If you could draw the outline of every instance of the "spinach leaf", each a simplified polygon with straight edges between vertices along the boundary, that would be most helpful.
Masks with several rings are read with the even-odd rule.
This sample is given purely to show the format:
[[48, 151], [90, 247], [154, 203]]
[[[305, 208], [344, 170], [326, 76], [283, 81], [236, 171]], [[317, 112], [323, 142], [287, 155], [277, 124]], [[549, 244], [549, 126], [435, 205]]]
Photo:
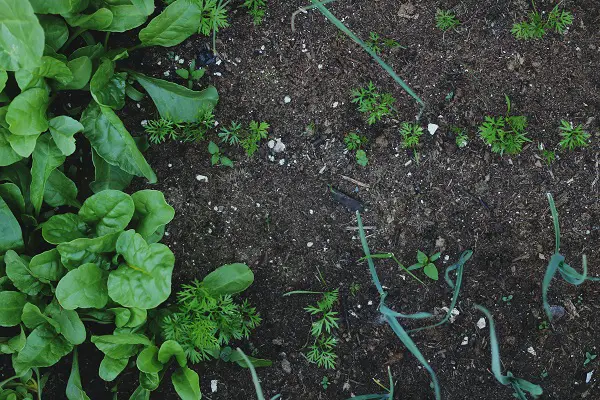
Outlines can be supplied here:
[[137, 368], [141, 371], [147, 373], [156, 373], [162, 370], [164, 367], [163, 363], [160, 362], [158, 358], [158, 353], [159, 349], [155, 346], [151, 346], [147, 347], [139, 353], [136, 362]]
[[71, 344], [76, 345], [82, 344], [86, 338], [86, 332], [85, 327], [77, 312], [72, 310], [68, 310], [61, 308], [57, 301], [53, 300], [51, 304], [46, 307], [45, 313], [58, 323], [59, 327], [59, 331]]
[[70, 61], [82, 57], [87, 57], [91, 60], [96, 60], [100, 58], [105, 52], [105, 50], [101, 42], [96, 44], [85, 46], [75, 50], [68, 58]]
[[125, 32], [138, 27], [146, 22], [149, 14], [134, 5], [128, 4], [123, 5], [114, 5], [108, 7], [113, 14], [113, 18], [111, 23], [108, 27], [103, 29], [104, 31], [115, 32]]
[[199, 381], [199, 377], [197, 373], [187, 367], [178, 368], [172, 375], [171, 378], [175, 390], [182, 400], [197, 400], [201, 398], [201, 395]]
[[24, 243], [21, 228], [17, 220], [4, 200], [0, 196], [0, 254], [4, 254], [7, 250], [24, 248]]
[[38, 135], [48, 129], [48, 121], [46, 115], [46, 111], [49, 104], [49, 95], [47, 90], [39, 88], [31, 88], [21, 93], [13, 99], [9, 106], [6, 115], [6, 121], [9, 125], [9, 131], [15, 135]]
[[[10, 132], [4, 127], [0, 126], [0, 167], [5, 166], [11, 165], [18, 161], [23, 158], [13, 149], [9, 140], [9, 136], [12, 136]], [[26, 151], [22, 153], [26, 153]]]
[[128, 363], [128, 358], [115, 359], [105, 355], [103, 359], [100, 364], [99, 371], [99, 375], [103, 380], [108, 381], [112, 381], [124, 370]]
[[219, 97], [215, 87], [209, 86], [205, 89], [201, 91], [194, 91], [179, 85], [159, 79], [149, 77], [139, 73], [130, 72], [130, 76], [138, 81], [150, 96], [155, 104], [161, 117], [176, 122], [197, 122], [200, 110], [212, 110], [218, 102]]
[[52, 319], [42, 313], [39, 308], [35, 305], [31, 303], [26, 303], [24, 307], [23, 306], [22, 319], [23, 323], [27, 328], [32, 329], [44, 324], [49, 324], [56, 332], [60, 333], [60, 328], [59, 324]]
[[54, 365], [63, 357], [72, 351], [73, 347], [69, 342], [52, 328], [45, 324], [37, 327], [28, 335], [25, 346], [18, 354], [15, 361], [20, 365], [28, 367], [48, 367]]
[[29, 266], [32, 275], [39, 280], [45, 283], [53, 282], [57, 282], [68, 272], [63, 266], [60, 259], [60, 255], [57, 249], [52, 249], [38, 254], [31, 259]]
[[122, 122], [112, 109], [100, 106], [94, 103], [89, 105], [82, 115], [81, 121], [84, 126], [84, 133], [99, 156], [112, 165], [118, 166], [125, 171], [133, 175], [146, 177], [150, 183], [156, 183], [157, 179], [156, 176], [139, 150], [135, 142], [129, 133], [125, 128]]
[[108, 253], [114, 253], [117, 240], [120, 234], [120, 232], [110, 234], [94, 238], [81, 238], [65, 243], [61, 243], [56, 247], [61, 255], [61, 260], [64, 266], [69, 270], [76, 268], [83, 264], [90, 263], [94, 263], [101, 266], [108, 266], [107, 256], [103, 256]]
[[122, 73], [115, 74], [114, 68], [115, 62], [105, 58], [101, 63], [90, 82], [90, 88], [91, 94], [94, 99], [99, 105], [109, 107], [116, 110], [123, 108], [125, 100], [126, 74]]
[[8, 71], [16, 71], [22, 68], [33, 68], [40, 64], [44, 48], [44, 31], [29, 2], [21, 0], [0, 0], [0, 32], [0, 69]]
[[59, 244], [73, 241], [76, 239], [87, 237], [88, 227], [77, 214], [67, 213], [53, 216], [46, 222], [42, 226], [42, 236], [48, 243], [55, 244]]
[[7, 139], [11, 147], [19, 156], [24, 157], [29, 157], [33, 152], [35, 148], [39, 134], [29, 135], [25, 136], [19, 135], [8, 135]]
[[92, 263], [88, 263], [68, 272], [60, 281], [56, 289], [56, 297], [62, 307], [68, 310], [73, 310], [77, 308], [91, 308], [102, 309], [108, 303], [107, 280], [107, 273]]
[[89, 0], [29, 0], [36, 14], [64, 14], [83, 11], [89, 4]]
[[139, 38], [144, 46], [151, 46], [156, 45], [164, 47], [169, 47], [174, 46], [182, 42], [197, 32], [202, 14], [202, 9], [196, 2], [189, 0], [176, 0], [167, 7], [144, 28], [139, 32]]
[[167, 364], [171, 357], [175, 356], [176, 359], [179, 366], [184, 367], [187, 363], [187, 359], [184, 351], [180, 344], [176, 341], [172, 340], [166, 340], [161, 346], [159, 350], [157, 358], [163, 364]]
[[92, 336], [91, 340], [99, 350], [109, 357], [116, 359], [128, 358], [137, 354], [141, 346], [149, 346], [153, 343], [145, 336], [140, 334], [124, 333], [119, 334], [98, 336]]
[[233, 264], [223, 265], [206, 276], [203, 281], [207, 291], [213, 296], [224, 295], [230, 295], [242, 292], [248, 288], [254, 282], [254, 274], [247, 265], [239, 263], [235, 263]]
[[139, 378], [140, 386], [147, 390], [152, 391], [157, 389], [160, 383], [160, 378], [158, 373], [147, 373], [140, 371]]
[[134, 228], [147, 242], [152, 235], [156, 233], [159, 228], [163, 227], [174, 218], [175, 212], [173, 208], [166, 201], [163, 193], [155, 190], [142, 190], [135, 193], [131, 196], [135, 205], [135, 211], [133, 216]]
[[0, 326], [9, 327], [18, 325], [21, 321], [22, 310], [27, 302], [27, 295], [23, 293], [15, 291], [0, 291]]
[[65, 157], [52, 138], [50, 134], [43, 134], [38, 140], [32, 156], [33, 160], [31, 172], [32, 179], [30, 189], [30, 198], [36, 215], [39, 214], [43, 200], [46, 183], [53, 171], [65, 162]]
[[63, 15], [68, 24], [73, 27], [78, 27], [86, 29], [97, 30], [103, 30], [112, 24], [113, 17], [113, 13], [109, 9], [105, 8], [101, 8], [90, 14], [67, 14]]
[[36, 278], [33, 275], [29, 268], [29, 263], [12, 250], [10, 250], [5, 253], [4, 259], [6, 266], [6, 274], [12, 282], [14, 286], [22, 292], [29, 295], [34, 296], [40, 293], [43, 288], [43, 284]]
[[143, 13], [148, 16], [152, 14], [153, 14], [155, 7], [154, 0], [131, 0], [131, 3], [135, 6]]
[[167, 246], [156, 243], [148, 245], [141, 235], [132, 230], [128, 230], [120, 235], [117, 241], [116, 251], [123, 256], [126, 261], [115, 270], [110, 272], [108, 280], [108, 292], [112, 300], [126, 307], [135, 307], [143, 309], [150, 309], [156, 307], [167, 299], [171, 292], [171, 277], [175, 259], [173, 254]]
[[82, 386], [79, 370], [78, 356], [77, 349], [74, 349], [73, 354], [73, 359], [72, 363], [71, 372], [67, 384], [66, 391], [66, 395], [68, 400], [90, 400], [89, 398], [83, 389]]
[[59, 116], [51, 119], [49, 122], [49, 129], [56, 145], [61, 151], [63, 155], [68, 156], [74, 153], [76, 147], [75, 144], [75, 140], [73, 136], [77, 133], [83, 131], [83, 125], [79, 122], [68, 116]]
[[120, 191], [114, 190], [105, 190], [90, 197], [84, 202], [79, 212], [79, 215], [82, 221], [93, 227], [96, 235], [99, 236], [122, 231], [130, 222], [134, 214], [134, 202], [130, 196]]
[[65, 175], [59, 169], [55, 169], [51, 173], [45, 185], [43, 199], [50, 207], [57, 207], [67, 205], [79, 208], [81, 205], [77, 199], [78, 192], [75, 183]]
[[97, 153], [93, 148], [92, 151], [92, 159], [95, 169], [95, 180], [90, 183], [90, 187], [95, 194], [103, 190], [113, 189], [116, 190], [124, 190], [131, 182], [133, 175], [126, 172], [117, 166], [112, 165], [108, 163], [101, 157]]
[[92, 69], [93, 67], [91, 58], [86, 56], [80, 56], [67, 62], [67, 66], [71, 72], [72, 76], [72, 80], [66, 84], [62, 85], [56, 85], [56, 89], [63, 90], [79, 90], [84, 89], [90, 80], [92, 73]]
[[25, 201], [23, 196], [19, 188], [16, 184], [12, 183], [4, 183], [0, 185], [0, 196], [6, 203], [13, 214], [18, 216], [19, 215], [25, 213]]
[[127, 308], [118, 307], [109, 309], [109, 310], [115, 314], [115, 325], [119, 328], [126, 327], [133, 328], [142, 325], [146, 321], [147, 317], [147, 310], [144, 309], [132, 308], [131, 309]]
[[45, 15], [37, 16], [44, 31], [45, 39], [45, 44], [49, 46], [56, 51], [58, 51], [65, 44], [69, 37], [69, 31], [64, 19], [55, 16]]
[[19, 87], [23, 91], [33, 88], [46, 89], [46, 83], [44, 78], [47, 78], [55, 80], [61, 84], [68, 84], [73, 78], [72, 72], [68, 67], [65, 60], [64, 62], [51, 56], [43, 56], [41, 65], [31, 71], [24, 69], [15, 72], [15, 78]]
[[149, 400], [150, 398], [150, 394], [151, 392], [145, 389], [140, 385], [136, 389], [132, 395], [130, 396], [129, 400]]

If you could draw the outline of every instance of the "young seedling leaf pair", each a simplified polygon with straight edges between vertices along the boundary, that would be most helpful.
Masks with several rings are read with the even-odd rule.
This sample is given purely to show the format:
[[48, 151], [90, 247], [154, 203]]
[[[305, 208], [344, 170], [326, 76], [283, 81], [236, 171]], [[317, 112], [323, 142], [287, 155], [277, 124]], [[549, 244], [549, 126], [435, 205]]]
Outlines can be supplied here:
[[442, 253], [438, 252], [430, 256], [428, 256], [423, 252], [419, 250], [417, 253], [417, 263], [410, 266], [408, 269], [410, 271], [418, 269], [423, 268], [423, 273], [431, 279], [437, 281], [439, 278], [438, 274], [438, 270], [434, 263], [436, 261], [440, 258], [441, 254]]
[[211, 164], [214, 166], [219, 164], [225, 166], [230, 167], [234, 167], [233, 161], [221, 153], [221, 151], [218, 145], [212, 141], [210, 141], [208, 146], [208, 150], [211, 155]]

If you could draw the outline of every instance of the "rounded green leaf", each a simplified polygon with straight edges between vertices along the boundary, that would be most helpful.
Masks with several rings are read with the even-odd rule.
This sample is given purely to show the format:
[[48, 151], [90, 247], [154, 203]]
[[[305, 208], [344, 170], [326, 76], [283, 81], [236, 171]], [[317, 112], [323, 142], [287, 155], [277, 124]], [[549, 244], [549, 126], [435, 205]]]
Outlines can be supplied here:
[[77, 308], [95, 308], [100, 309], [104, 307], [108, 301], [107, 282], [107, 278], [105, 272], [94, 264], [88, 263], [70, 271], [60, 280], [56, 289], [56, 297], [63, 308], [69, 310], [73, 310]]
[[100, 365], [99, 370], [99, 375], [103, 380], [108, 381], [112, 381], [124, 370], [128, 363], [128, 358], [115, 359], [105, 355]]
[[61, 151], [63, 155], [68, 156], [74, 153], [76, 147], [75, 142], [74, 135], [79, 132], [83, 131], [83, 126], [79, 121], [67, 116], [59, 116], [51, 119], [49, 122], [49, 129], [56, 145]]
[[162, 370], [164, 366], [158, 359], [158, 353], [159, 349], [155, 346], [149, 346], [140, 352], [137, 358], [136, 363], [139, 370], [146, 373], [156, 373]]
[[162, 344], [160, 348], [157, 356], [160, 363], [165, 364], [169, 361], [171, 357], [175, 356], [178, 363], [181, 367], [186, 366], [187, 362], [186, 356], [184, 351], [180, 344], [176, 341], [172, 340], [167, 340]]
[[58, 323], [41, 312], [39, 308], [35, 305], [27, 302], [23, 308], [22, 317], [23, 324], [29, 329], [33, 329], [43, 324], [48, 324], [58, 332], [60, 332], [60, 327]]
[[433, 280], [438, 280], [438, 271], [435, 265], [431, 263], [429, 263], [424, 267], [423, 272], [424, 272], [426, 276]]
[[171, 292], [171, 277], [175, 259], [173, 254], [167, 246], [160, 244], [154, 244], [148, 245], [143, 238], [132, 230], [128, 230], [120, 235], [116, 246], [117, 252], [124, 257], [125, 263], [121, 265], [115, 270], [110, 272], [108, 280], [108, 290], [110, 298], [122, 306], [146, 309], [155, 308], [167, 299]]
[[[17, 136], [12, 134], [5, 128], [0, 125], [0, 167], [10, 165], [15, 163], [20, 160], [25, 156], [22, 156], [14, 150], [8, 138], [12, 136]], [[25, 153], [28, 157], [31, 153]], [[31, 149], [32, 152], [35, 144]]]
[[29, 263], [12, 250], [10, 250], [5, 253], [4, 259], [6, 266], [6, 274], [12, 282], [14, 286], [22, 292], [32, 296], [39, 294], [43, 288], [43, 284], [36, 278], [33, 275], [29, 269]]
[[61, 260], [64, 265], [69, 271], [83, 264], [92, 263], [103, 266], [108, 266], [109, 254], [105, 253], [114, 253], [117, 240], [120, 232], [110, 234], [94, 238], [86, 238], [76, 239], [70, 242], [58, 244], [57, 248], [61, 256]]
[[140, 386], [147, 390], [152, 391], [157, 389], [160, 383], [160, 378], [158, 373], [149, 373], [141, 372], [140, 370], [139, 378]]
[[114, 61], [107, 59], [102, 59], [102, 62], [91, 79], [90, 84], [90, 91], [94, 99], [99, 105], [109, 107], [113, 109], [122, 109], [125, 103], [125, 91], [126, 83], [125, 74], [119, 73], [115, 74], [114, 69]]
[[151, 341], [143, 335], [139, 334], [113, 334], [115, 335], [92, 336], [91, 341], [95, 344], [98, 349], [111, 358], [118, 359], [128, 358], [138, 353], [140, 346], [148, 346], [152, 345]]
[[39, 134], [35, 135], [31, 135], [25, 136], [19, 135], [9, 134], [6, 138], [12, 149], [18, 156], [23, 157], [29, 157], [33, 152], [35, 148]]
[[65, 157], [49, 134], [43, 134], [38, 140], [32, 157], [33, 159], [31, 173], [32, 179], [30, 189], [30, 198], [37, 216], [40, 212], [44, 194], [46, 182], [49, 178], [52, 172], [58, 167], [64, 163]]
[[47, 15], [41, 15], [38, 17], [41, 25], [44, 31], [45, 37], [45, 44], [57, 51], [65, 44], [69, 37], [69, 31], [64, 19], [55, 16]]
[[29, 0], [36, 14], [63, 14], [74, 13], [82, 11], [89, 5], [89, 0]]
[[58, 169], [54, 169], [51, 173], [45, 185], [43, 199], [50, 207], [58, 207], [67, 205], [79, 208], [82, 206], [77, 199], [78, 190], [74, 182]]
[[139, 33], [140, 41], [146, 46], [156, 46], [169, 47], [177, 45], [192, 35], [197, 33], [199, 21], [202, 16], [202, 9], [196, 2], [185, 0], [176, 0], [167, 7], [144, 28]]
[[0, 0], [0, 33], [0, 69], [11, 71], [16, 71], [22, 68], [35, 68], [40, 62], [44, 49], [44, 31], [29, 2], [21, 0]]
[[13, 183], [2, 183], [0, 186], [0, 197], [4, 200], [14, 216], [15, 215], [25, 214], [25, 201], [23, 195], [21, 191], [17, 185]]
[[73, 345], [78, 345], [83, 343], [86, 338], [86, 329], [77, 312], [72, 310], [67, 310], [60, 307], [56, 301], [54, 301], [45, 309], [45, 313], [47, 314], [58, 324], [60, 333]]
[[81, 238], [86, 238], [88, 227], [77, 214], [67, 213], [53, 216], [46, 222], [42, 226], [42, 236], [48, 243], [55, 244], [59, 244], [69, 242]]
[[87, 85], [91, 78], [93, 65], [90, 57], [85, 56], [81, 56], [71, 60], [67, 62], [67, 66], [71, 72], [73, 79], [65, 85], [57, 85], [58, 90], [78, 90], [82, 89]]
[[138, 233], [147, 241], [158, 229], [171, 221], [175, 214], [174, 210], [166, 201], [163, 193], [155, 190], [142, 190], [130, 195], [134, 202], [135, 208], [133, 219], [135, 223], [134, 229]]
[[125, 32], [138, 27], [146, 22], [149, 14], [134, 5], [124, 4], [126, 5], [119, 5], [109, 6], [110, 11], [113, 13], [113, 19], [110, 25], [102, 30], [104, 31], [115, 32]]
[[70, 16], [65, 17], [67, 22], [70, 26], [77, 27], [94, 30], [102, 30], [107, 27], [112, 23], [113, 18], [113, 14], [109, 9], [105, 8], [101, 8], [90, 14], [81, 14]]
[[132, 218], [135, 210], [133, 199], [128, 194], [115, 190], [105, 190], [90, 197], [85, 201], [78, 214], [84, 222], [93, 227], [97, 236], [100, 236], [121, 231], [128, 225]]
[[201, 395], [198, 374], [192, 370], [186, 367], [181, 367], [174, 372], [171, 377], [172, 383], [177, 393], [182, 400], [196, 400], [201, 399]]
[[20, 227], [19, 223], [13, 214], [7, 203], [0, 196], [0, 254], [12, 249], [21, 249], [24, 245], [21, 227]]
[[16, 135], [38, 135], [48, 129], [48, 121], [46, 115], [46, 111], [49, 104], [49, 95], [47, 90], [39, 88], [31, 88], [21, 93], [13, 99], [8, 108], [6, 116], [6, 121], [9, 125], [10, 132]]
[[31, 272], [34, 277], [46, 283], [52, 282], [58, 282], [67, 272], [61, 262], [60, 255], [57, 249], [55, 248], [39, 254], [31, 259], [29, 266]]
[[207, 291], [214, 295], [224, 295], [240, 293], [247, 289], [254, 282], [254, 274], [247, 265], [239, 263], [235, 263], [233, 264], [223, 265], [206, 276], [203, 281]]
[[9, 327], [18, 325], [21, 321], [21, 319], [23, 308], [27, 302], [27, 298], [26, 294], [14, 291], [2, 291], [0, 294], [0, 326]]
[[27, 338], [25, 346], [19, 353], [15, 361], [20, 365], [28, 367], [48, 367], [54, 365], [63, 357], [72, 351], [73, 347], [66, 339], [52, 328], [45, 324], [36, 327]]

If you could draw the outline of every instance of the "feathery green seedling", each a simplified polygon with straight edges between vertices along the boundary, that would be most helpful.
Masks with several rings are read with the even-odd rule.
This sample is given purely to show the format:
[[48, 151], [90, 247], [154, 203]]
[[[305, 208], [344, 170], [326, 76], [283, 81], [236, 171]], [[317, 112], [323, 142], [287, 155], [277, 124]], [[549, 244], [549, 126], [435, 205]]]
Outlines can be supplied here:
[[373, 378], [373, 381], [379, 386], [384, 389], [388, 393], [381, 394], [377, 394], [361, 395], [357, 396], [347, 399], [348, 400], [394, 400], [394, 383], [393, 378], [390, 367], [388, 365], [387, 371], [388, 369], [389, 387], [385, 387], [378, 379]]
[[351, 93], [352, 94], [352, 98], [351, 102], [358, 105], [358, 110], [366, 115], [367, 123], [372, 125], [379, 121], [384, 117], [392, 115], [395, 110], [393, 106], [396, 100], [391, 94], [387, 93], [380, 94], [373, 83], [369, 82], [367, 86], [363, 88], [353, 89]]
[[441, 254], [440, 252], [434, 254], [428, 257], [423, 251], [418, 250], [417, 255], [417, 262], [409, 267], [407, 269], [411, 271], [417, 269], [422, 268], [426, 276], [433, 280], [438, 280], [438, 272], [437, 268], [434, 263], [436, 261], [440, 258]]
[[578, 124], [575, 128], [572, 123], [561, 119], [561, 125], [559, 128], [560, 133], [559, 133], [562, 138], [558, 145], [564, 150], [574, 151], [577, 148], [584, 147], [588, 147], [588, 141], [591, 136], [588, 132], [584, 131], [583, 126]]
[[550, 326], [547, 320], [543, 320], [538, 326], [538, 330], [540, 330], [540, 331], [548, 329]]
[[419, 155], [417, 149], [418, 145], [419, 147], [420, 138], [423, 134], [423, 128], [416, 123], [403, 122], [400, 128], [400, 134], [402, 138], [402, 147], [413, 150], [413, 154], [414, 158], [417, 163], [419, 162]]
[[492, 361], [492, 371], [495, 377], [502, 385], [511, 386], [514, 391], [514, 397], [520, 400], [527, 400], [526, 392], [535, 397], [540, 396], [543, 392], [542, 388], [538, 385], [532, 383], [523, 379], [514, 377], [509, 371], [506, 375], [502, 375], [502, 370], [500, 357], [499, 344], [496, 333], [494, 320], [490, 312], [485, 308], [477, 304], [474, 306], [487, 317], [489, 323], [491, 355]]
[[338, 300], [340, 290], [336, 289], [329, 292], [299, 291], [294, 291], [283, 294], [286, 296], [297, 294], [321, 294], [322, 298], [316, 305], [305, 307], [304, 310], [318, 319], [312, 322], [311, 333], [314, 339], [313, 345], [309, 346], [310, 351], [305, 355], [308, 361], [326, 369], [335, 369], [337, 356], [334, 351], [337, 344], [337, 340], [334, 336], [334, 330], [339, 329], [338, 322], [338, 313], [333, 310], [333, 306]]
[[[264, 394], [261, 387], [259, 378], [253, 365], [249, 358], [246, 355], [240, 348], [236, 348], [237, 352], [238, 352], [245, 362], [250, 371], [257, 396], [257, 400], [265, 400]], [[276, 395], [269, 400], [275, 400], [279, 399], [282, 395]]]
[[176, 123], [168, 119], [162, 118], [155, 120], [150, 120], [143, 126], [150, 142], [154, 144], [159, 144], [164, 143], [167, 139], [185, 142], [195, 142], [203, 140], [207, 132], [214, 127], [214, 115], [211, 110], [205, 109], [200, 111], [196, 122], [182, 122]]
[[206, 71], [202, 68], [196, 69], [196, 63], [193, 59], [187, 69], [178, 69], [175, 71], [177, 75], [186, 80], [187, 80], [189, 90], [193, 89], [194, 82], [199, 81], [204, 75]]
[[391, 67], [387, 64], [371, 49], [359, 38], [351, 31], [325, 7], [325, 4], [329, 3], [333, 0], [326, 0], [322, 1], [316, 0], [311, 0], [312, 4], [311, 6], [304, 7], [304, 10], [315, 8], [317, 9], [331, 22], [341, 31], [364, 49], [387, 73], [422, 107], [420, 107], [419, 118], [424, 110], [426, 105], [420, 97], [416, 95], [412, 89], [397, 75]]
[[556, 153], [553, 151], [545, 149], [543, 149], [542, 152], [542, 156], [546, 164], [546, 165], [550, 166], [556, 159]]
[[458, 127], [459, 126], [451, 126], [450, 130], [455, 136], [455, 142], [457, 146], [457, 147], [462, 148], [466, 147], [468, 144], [469, 138], [466, 129]]
[[546, 270], [542, 285], [542, 292], [543, 306], [547, 316], [548, 321], [552, 322], [552, 314], [548, 299], [548, 293], [552, 280], [558, 271], [565, 281], [573, 285], [578, 286], [587, 280], [594, 281], [600, 281], [600, 278], [587, 276], [587, 259], [585, 255], [582, 255], [582, 273], [577, 272], [574, 268], [565, 263], [565, 257], [560, 252], [560, 230], [558, 214], [552, 195], [547, 193], [548, 200], [553, 220], [555, 235], [555, 251], [551, 258]]
[[244, 138], [240, 141], [241, 147], [245, 150], [248, 157], [251, 157], [258, 149], [260, 141], [268, 138], [268, 130], [270, 126], [267, 122], [262, 121], [262, 122], [251, 121], [247, 132]]
[[390, 38], [383, 38], [376, 32], [371, 31], [369, 37], [365, 44], [378, 55], [381, 55], [383, 48], [391, 49], [398, 48], [407, 48], [402, 46], [396, 41]]
[[239, 135], [240, 135], [242, 129], [242, 125], [232, 120], [229, 127], [222, 127], [218, 135], [219, 139], [220, 138], [222, 143], [226, 143], [230, 145], [236, 145], [240, 144], [240, 139]]
[[230, 167], [234, 167], [233, 161], [221, 153], [221, 151], [217, 144], [212, 141], [210, 141], [208, 146], [208, 150], [211, 155], [211, 164], [214, 166], [219, 164], [225, 166]]
[[355, 297], [360, 290], [361, 286], [361, 285], [355, 282], [351, 284], [349, 288], [351, 296], [354, 297]]
[[524, 144], [531, 141], [527, 136], [525, 129], [527, 126], [527, 118], [524, 116], [510, 116], [511, 106], [511, 102], [508, 96], [505, 96], [507, 107], [507, 111], [505, 116], [492, 117], [486, 116], [485, 121], [479, 128], [479, 133], [484, 142], [491, 147], [492, 152], [502, 155], [506, 153], [510, 155], [520, 153]]
[[460, 25], [460, 21], [456, 18], [455, 14], [451, 13], [450, 11], [438, 9], [435, 17], [436, 23], [436, 27], [443, 31], [447, 31], [453, 29], [454, 29]]
[[254, 25], [259, 25], [263, 22], [263, 18], [264, 18], [267, 5], [266, 4], [266, 0], [245, 0], [242, 6], [248, 9], [248, 13], [253, 17], [253, 21]]
[[180, 124], [175, 123], [172, 121], [165, 119], [161, 118], [157, 120], [148, 120], [144, 126], [145, 133], [148, 135], [148, 139], [151, 143], [156, 144], [160, 144], [166, 141], [167, 139], [176, 140], [178, 135], [177, 134], [176, 129], [180, 128]]
[[327, 376], [323, 376], [321, 383], [321, 385], [325, 391], [328, 388], [329, 384], [329, 380]]
[[514, 24], [510, 32], [519, 40], [540, 39], [544, 37], [548, 30], [554, 30], [556, 33], [563, 34], [573, 22], [573, 16], [570, 12], [560, 9], [558, 3], [548, 15], [548, 18], [544, 21], [543, 17], [538, 11], [533, 0], [532, 3], [534, 10], [528, 14], [527, 20]]
[[346, 145], [347, 150], [352, 151], [356, 151], [355, 155], [358, 164], [365, 167], [368, 163], [368, 159], [366, 153], [362, 148], [364, 146], [368, 143], [367, 137], [363, 135], [358, 135], [357, 133], [351, 132], [344, 137], [344, 141]]

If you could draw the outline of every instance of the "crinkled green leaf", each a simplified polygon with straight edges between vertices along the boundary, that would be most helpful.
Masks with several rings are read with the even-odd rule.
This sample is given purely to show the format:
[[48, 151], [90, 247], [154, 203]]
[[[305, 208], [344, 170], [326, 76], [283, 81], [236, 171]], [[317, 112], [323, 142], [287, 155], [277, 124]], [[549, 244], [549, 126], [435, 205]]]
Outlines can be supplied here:
[[[22, 156], [14, 150], [9, 140], [9, 136], [17, 136], [12, 134], [5, 128], [0, 125], [0, 167], [10, 165], [16, 163], [24, 157], [29, 156], [33, 150], [32, 147], [31, 152], [27, 153], [27, 151], [22, 151], [20, 152], [28, 155]], [[34, 146], [35, 148], [35, 141]]]
[[173, 208], [166, 201], [163, 193], [155, 190], [141, 190], [131, 195], [135, 206], [135, 211], [133, 216], [134, 230], [139, 233], [146, 241], [160, 228], [166, 225], [173, 219], [175, 212]]
[[60, 332], [71, 344], [76, 345], [82, 344], [86, 338], [86, 332], [84, 324], [76, 311], [71, 310], [67, 310], [61, 307], [55, 299], [51, 304], [47, 306], [44, 312], [57, 322], [60, 328]]
[[20, 189], [16, 184], [9, 182], [0, 184], [0, 196], [6, 203], [13, 214], [17, 216], [21, 214], [25, 213], [25, 201]]
[[90, 183], [90, 187], [95, 194], [104, 190], [114, 189], [115, 190], [122, 190], [129, 186], [133, 177], [133, 176], [119, 167], [108, 163], [92, 149], [92, 159], [95, 169], [95, 180]]
[[96, 235], [99, 236], [121, 231], [128, 225], [132, 218], [135, 210], [134, 203], [131, 196], [123, 192], [115, 190], [106, 190], [90, 196], [83, 204], [78, 214], [84, 222], [93, 227]]
[[36, 14], [64, 14], [83, 11], [89, 4], [89, 0], [29, 0], [34, 9]]
[[74, 182], [58, 169], [54, 169], [51, 173], [45, 185], [43, 199], [50, 207], [58, 207], [67, 205], [79, 208], [81, 205], [77, 199], [78, 190]]
[[90, 90], [93, 98], [99, 105], [108, 107], [119, 110], [124, 107], [125, 101], [126, 73], [115, 73], [114, 68], [115, 62], [108, 59], [103, 59], [100, 65], [94, 74], [90, 82]]
[[101, 266], [107, 264], [107, 259], [108, 255], [112, 255], [115, 251], [116, 242], [120, 234], [120, 232], [110, 234], [94, 238], [84, 238], [76, 239], [66, 243], [61, 243], [56, 247], [61, 255], [61, 260], [64, 266], [69, 270], [71, 270], [87, 263], [94, 263]]
[[112, 23], [107, 27], [103, 29], [103, 31], [116, 32], [125, 32], [136, 28], [145, 23], [149, 14], [134, 5], [129, 4], [115, 5], [108, 7], [113, 15]]
[[10, 279], [15, 287], [24, 293], [33, 296], [39, 294], [43, 288], [43, 284], [35, 277], [33, 275], [29, 268], [29, 263], [12, 250], [8, 250], [5, 254], [4, 259], [6, 266], [6, 274]]
[[41, 312], [39, 308], [35, 305], [31, 303], [26, 303], [23, 308], [22, 315], [22, 319], [23, 323], [27, 328], [32, 329], [44, 324], [48, 324], [55, 330], [60, 334], [60, 327], [58, 323], [52, 319]]
[[48, 243], [55, 244], [70, 242], [76, 239], [85, 238], [89, 228], [81, 219], [77, 214], [67, 213], [53, 216], [46, 222], [42, 226], [42, 236]]
[[24, 135], [16, 135], [12, 134], [6, 137], [11, 147], [18, 156], [23, 157], [30, 157], [34, 150], [37, 143], [37, 140], [40, 135], [41, 134], [22, 136]]
[[15, 78], [18, 84], [19, 88], [23, 91], [34, 88], [46, 89], [46, 83], [44, 78], [52, 79], [62, 84], [68, 84], [73, 78], [72, 72], [68, 67], [65, 61], [60, 60], [51, 56], [43, 56], [41, 65], [32, 70], [28, 70], [24, 69], [20, 70], [15, 73]]
[[73, 347], [66, 339], [52, 328], [44, 324], [37, 327], [28, 335], [25, 346], [19, 353], [16, 359], [17, 362], [28, 367], [48, 367], [54, 365], [63, 357], [72, 351]]
[[50, 282], [57, 282], [68, 272], [62, 265], [58, 251], [56, 248], [35, 255], [30, 261], [29, 268], [33, 276], [42, 281], [47, 283]]
[[69, 37], [69, 31], [64, 19], [55, 16], [47, 15], [41, 15], [37, 17], [44, 31], [45, 37], [45, 44], [57, 51], [65, 44]]

